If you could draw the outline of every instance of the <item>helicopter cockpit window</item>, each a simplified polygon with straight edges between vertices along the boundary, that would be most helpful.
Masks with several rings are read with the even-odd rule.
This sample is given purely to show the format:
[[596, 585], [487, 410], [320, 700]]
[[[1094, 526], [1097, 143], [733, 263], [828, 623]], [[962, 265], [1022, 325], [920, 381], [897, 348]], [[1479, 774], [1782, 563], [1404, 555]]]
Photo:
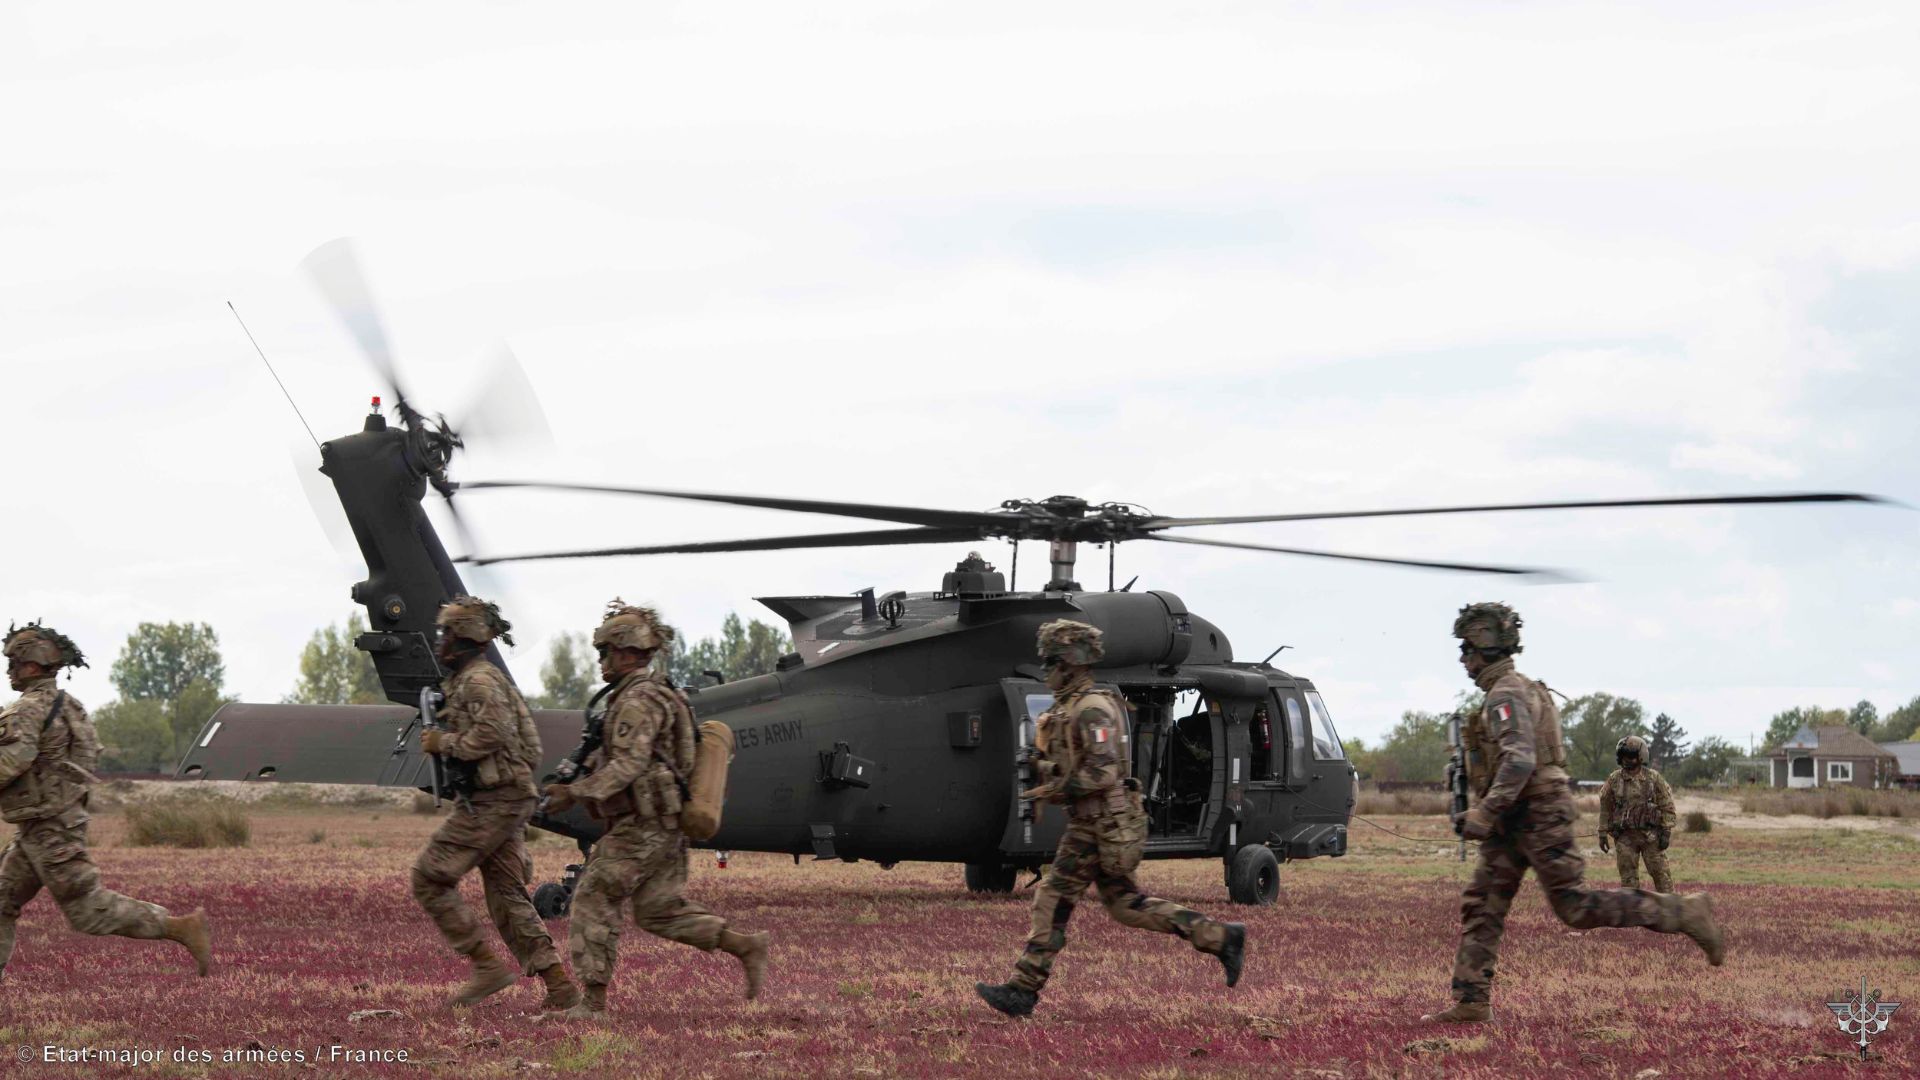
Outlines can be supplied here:
[[1306, 695], [1313, 715], [1313, 736], [1315, 757], [1319, 760], [1344, 760], [1344, 749], [1332, 724], [1330, 716], [1320, 695], [1315, 691], [1308, 691]]
[[1288, 770], [1291, 781], [1296, 783], [1305, 781], [1306, 725], [1298, 698], [1289, 693], [1283, 696], [1284, 705], [1287, 715], [1287, 730], [1290, 749]]

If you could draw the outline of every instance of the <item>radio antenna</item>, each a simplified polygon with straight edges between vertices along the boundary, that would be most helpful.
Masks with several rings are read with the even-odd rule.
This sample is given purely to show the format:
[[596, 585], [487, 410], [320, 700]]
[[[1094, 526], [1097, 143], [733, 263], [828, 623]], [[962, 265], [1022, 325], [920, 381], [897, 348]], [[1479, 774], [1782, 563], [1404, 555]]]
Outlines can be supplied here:
[[229, 299], [227, 305], [258, 354], [288, 401], [293, 410], [314, 443], [317, 450], [321, 447], [312, 429], [299, 409], [296, 403], [252, 334]]

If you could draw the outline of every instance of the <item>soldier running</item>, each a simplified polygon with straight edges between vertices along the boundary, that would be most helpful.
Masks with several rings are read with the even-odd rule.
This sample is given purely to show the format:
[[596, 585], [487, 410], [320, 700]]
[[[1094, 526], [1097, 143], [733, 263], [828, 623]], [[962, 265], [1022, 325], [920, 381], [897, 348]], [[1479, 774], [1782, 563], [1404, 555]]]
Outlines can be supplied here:
[[[445, 755], [457, 773], [471, 775], [471, 786], [461, 785], [457, 803], [420, 854], [412, 871], [412, 892], [454, 950], [470, 959], [472, 974], [450, 1002], [456, 1006], [469, 1006], [512, 985], [522, 974], [543, 976], [547, 990], [541, 1009], [568, 1009], [581, 999], [525, 889], [532, 867], [523, 836], [537, 801], [532, 772], [542, 758], [538, 734], [525, 701], [503, 672], [484, 657], [488, 643], [496, 639], [512, 644], [510, 626], [493, 603], [463, 595], [445, 603], [436, 615], [435, 655], [451, 674], [444, 679], [442, 713], [449, 730], [423, 730], [421, 744], [426, 753]], [[518, 964], [518, 971], [508, 967], [485, 942], [481, 926], [459, 894], [459, 881], [477, 867], [480, 871], [488, 916]]]
[[1454, 1006], [1422, 1017], [1424, 1021], [1485, 1022], [1491, 1019], [1490, 992], [1507, 913], [1529, 867], [1536, 872], [1557, 918], [1573, 928], [1643, 926], [1660, 933], [1684, 933], [1703, 949], [1711, 965], [1723, 964], [1726, 945], [1707, 896], [1589, 888], [1583, 881], [1584, 865], [1571, 830], [1575, 814], [1558, 711], [1545, 686], [1516, 672], [1512, 657], [1520, 651], [1521, 617], [1504, 603], [1480, 603], [1463, 607], [1453, 626], [1464, 668], [1486, 695], [1484, 707], [1470, 718], [1464, 736], [1470, 780], [1479, 802], [1455, 821], [1461, 836], [1480, 842], [1478, 863], [1462, 900], [1462, 931], [1451, 983]]
[[1664, 778], [1648, 764], [1648, 745], [1640, 736], [1626, 736], [1616, 746], [1616, 759], [1620, 766], [1605, 781], [1600, 796], [1602, 831], [1598, 842], [1603, 853], [1613, 846], [1622, 887], [1639, 888], [1639, 864], [1643, 859], [1657, 892], [1671, 892], [1671, 876], [1665, 855], [1677, 818], [1671, 790]]
[[688, 841], [678, 822], [697, 750], [688, 700], [651, 666], [656, 651], [672, 643], [675, 634], [651, 609], [627, 605], [616, 598], [593, 636], [604, 680], [603, 743], [585, 761], [586, 776], [569, 784], [548, 784], [546, 813], [559, 814], [578, 801], [608, 827], [592, 851], [572, 901], [570, 945], [574, 968], [584, 986], [584, 999], [566, 1015], [590, 1020], [603, 1016], [623, 922], [622, 908], [630, 903], [635, 924], [650, 933], [707, 951], [717, 948], [738, 958], [743, 966], [748, 1000], [759, 994], [768, 961], [770, 936], [764, 932], [743, 935], [729, 927], [728, 920], [683, 897], [688, 871]]
[[1054, 959], [1066, 944], [1066, 928], [1078, 901], [1090, 884], [1096, 887], [1108, 914], [1122, 925], [1179, 936], [1223, 963], [1229, 988], [1237, 983], [1243, 963], [1245, 932], [1241, 923], [1222, 923], [1169, 901], [1145, 896], [1131, 875], [1142, 857], [1148, 827], [1137, 783], [1127, 774], [1125, 705], [1108, 692], [1094, 690], [1092, 668], [1104, 655], [1101, 630], [1077, 621], [1056, 620], [1039, 627], [1038, 648], [1054, 704], [1038, 718], [1034, 744], [1041, 783], [1021, 796], [1065, 805], [1069, 820], [1045, 880], [1035, 892], [1030, 934], [1011, 980], [1004, 984], [976, 983], [976, 991], [992, 1007], [1013, 1017], [1031, 1014], [1049, 978]]
[[13, 952], [17, 920], [24, 906], [45, 886], [72, 928], [85, 934], [171, 940], [188, 948], [200, 976], [209, 974], [210, 934], [205, 914], [198, 909], [183, 917], [170, 916], [164, 908], [104, 889], [87, 848], [88, 795], [100, 749], [96, 733], [81, 702], [57, 688], [55, 675], [61, 667], [87, 666], [80, 650], [64, 634], [36, 623], [9, 632], [3, 645], [10, 685], [22, 695], [0, 713], [0, 818], [19, 827], [17, 836], [0, 857], [0, 978]]

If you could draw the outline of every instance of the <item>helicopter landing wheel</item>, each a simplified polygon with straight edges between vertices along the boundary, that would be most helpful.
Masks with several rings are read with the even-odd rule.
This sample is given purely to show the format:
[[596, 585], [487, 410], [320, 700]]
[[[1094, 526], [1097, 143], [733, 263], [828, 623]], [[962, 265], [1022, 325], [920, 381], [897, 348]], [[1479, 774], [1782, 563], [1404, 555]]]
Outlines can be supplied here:
[[544, 919], [560, 918], [569, 914], [574, 890], [583, 868], [583, 864], [569, 864], [561, 881], [543, 883], [534, 890], [532, 901], [538, 915]]
[[1271, 849], [1262, 844], [1250, 844], [1240, 849], [1233, 858], [1227, 870], [1227, 885], [1230, 899], [1237, 904], [1268, 906], [1275, 903], [1279, 889], [1279, 862]]
[[1017, 875], [1017, 868], [1011, 865], [970, 863], [965, 866], [965, 882], [969, 892], [979, 894], [1006, 894], [1014, 891]]

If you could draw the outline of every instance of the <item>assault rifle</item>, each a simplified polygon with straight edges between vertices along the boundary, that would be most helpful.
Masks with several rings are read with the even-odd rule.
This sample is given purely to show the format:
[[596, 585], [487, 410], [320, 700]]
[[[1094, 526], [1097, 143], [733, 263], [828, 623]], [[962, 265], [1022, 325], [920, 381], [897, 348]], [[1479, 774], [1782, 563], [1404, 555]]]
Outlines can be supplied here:
[[544, 788], [551, 783], [569, 784], [587, 774], [586, 762], [603, 745], [605, 708], [602, 703], [617, 683], [609, 683], [593, 695], [585, 709], [585, 722], [580, 743], [558, 764], [553, 772], [542, 779], [541, 785], [543, 792], [537, 805], [537, 812], [543, 815], [547, 812], [549, 799], [544, 793]]
[[[450, 759], [444, 754], [434, 753], [428, 755], [435, 810], [439, 809], [444, 795], [464, 802], [474, 789], [474, 767], [472, 763]], [[423, 730], [448, 731], [436, 712], [446, 699], [437, 687], [427, 686], [420, 691], [420, 717]]]
[[1464, 818], [1469, 808], [1469, 773], [1463, 731], [1463, 715], [1456, 710], [1447, 721], [1447, 736], [1451, 754], [1446, 769], [1446, 782], [1451, 797], [1450, 814], [1454, 831], [1460, 838], [1458, 858], [1464, 862], [1466, 847], [1464, 832]]

